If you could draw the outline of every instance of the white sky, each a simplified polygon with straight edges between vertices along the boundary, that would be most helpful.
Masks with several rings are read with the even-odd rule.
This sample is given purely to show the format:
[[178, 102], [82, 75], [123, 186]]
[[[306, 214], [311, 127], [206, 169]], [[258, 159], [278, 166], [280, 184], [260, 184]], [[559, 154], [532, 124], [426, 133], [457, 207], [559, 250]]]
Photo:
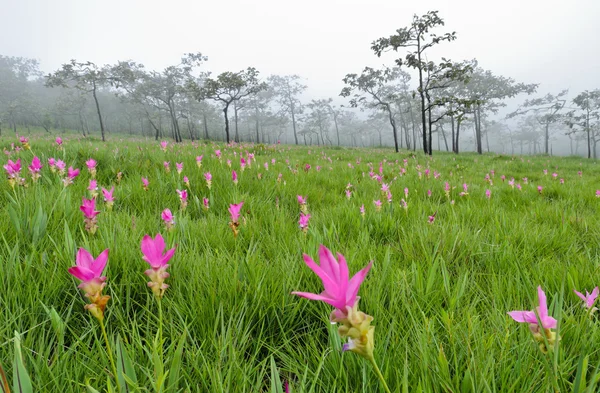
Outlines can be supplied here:
[[437, 32], [457, 31], [458, 41], [445, 43], [429, 59], [444, 56], [456, 61], [477, 58], [482, 67], [524, 82], [541, 83], [540, 92], [554, 92], [570, 87], [571, 98], [580, 90], [600, 88], [600, 0], [362, 0], [309, 0], [292, 2], [284, 0], [227, 0], [223, 1], [185, 0], [0, 0], [0, 54], [38, 58], [45, 73], [51, 71], [73, 58], [103, 64], [132, 59], [156, 70], [178, 62], [183, 53], [199, 51], [210, 57], [204, 69], [215, 72], [236, 71], [254, 65], [264, 77], [270, 74], [298, 74], [306, 79], [310, 98], [337, 97], [344, 84], [340, 81], [346, 73], [360, 72], [364, 66], [393, 65], [393, 57], [378, 59], [369, 48], [373, 40], [391, 34], [398, 28], [408, 25], [414, 13], [422, 14], [430, 10], [439, 10], [447, 25]]

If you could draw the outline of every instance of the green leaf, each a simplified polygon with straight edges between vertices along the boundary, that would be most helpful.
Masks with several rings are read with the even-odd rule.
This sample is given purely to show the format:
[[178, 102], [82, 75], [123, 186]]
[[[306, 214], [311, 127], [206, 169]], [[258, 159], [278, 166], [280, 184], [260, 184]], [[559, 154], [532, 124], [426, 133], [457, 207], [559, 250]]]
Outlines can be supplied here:
[[0, 388], [2, 393], [10, 393], [9, 384], [5, 373], [3, 368], [1, 364], [0, 365]]
[[187, 332], [185, 331], [181, 336], [178, 344], [173, 358], [170, 365], [169, 371], [169, 375], [167, 387], [167, 391], [176, 391], [178, 387], [179, 378], [182, 362], [182, 358], [183, 350], [187, 336]]
[[87, 392], [90, 393], [100, 393], [99, 391], [92, 387], [89, 383], [89, 381], [87, 381], [86, 384]]
[[21, 350], [21, 341], [19, 333], [15, 331], [14, 345], [15, 349], [15, 354], [13, 368], [13, 391], [16, 393], [33, 393], [33, 389], [32, 385], [31, 380], [24, 365]]
[[271, 387], [270, 392], [273, 393], [284, 393], [283, 386], [282, 387], [280, 376], [273, 356], [271, 356]]
[[121, 341], [120, 336], [117, 336], [116, 350], [117, 354], [117, 379], [119, 388], [121, 392], [130, 392], [130, 385], [133, 384], [133, 385], [137, 384], [137, 379], [134, 367], [130, 358]]

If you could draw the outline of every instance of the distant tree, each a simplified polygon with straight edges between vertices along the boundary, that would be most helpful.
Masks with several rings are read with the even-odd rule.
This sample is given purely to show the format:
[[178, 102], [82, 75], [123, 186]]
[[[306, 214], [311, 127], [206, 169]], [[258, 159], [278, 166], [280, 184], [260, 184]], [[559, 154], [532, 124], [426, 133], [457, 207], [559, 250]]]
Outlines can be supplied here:
[[430, 62], [426, 61], [426, 51], [430, 48], [444, 41], [450, 42], [455, 40], [456, 36], [455, 32], [438, 35], [429, 31], [445, 24], [443, 19], [438, 16], [438, 11], [431, 11], [421, 16], [414, 15], [413, 20], [410, 26], [398, 29], [395, 34], [388, 37], [380, 38], [372, 43], [372, 49], [379, 58], [383, 52], [390, 50], [397, 51], [401, 48], [414, 48], [407, 53], [405, 57], [396, 59], [397, 66], [405, 65], [411, 68], [418, 70], [418, 78], [419, 85], [417, 90], [421, 100], [421, 115], [423, 138], [423, 148], [425, 153], [431, 154], [427, 137], [427, 123], [426, 88], [425, 84], [427, 71], [430, 66]]
[[17, 124], [18, 118], [24, 116], [31, 107], [30, 79], [40, 76], [39, 65], [37, 60], [20, 57], [10, 57], [0, 55], [0, 136], [3, 121], [7, 120], [12, 126], [15, 133], [17, 132]]
[[393, 83], [396, 79], [402, 78], [406, 73], [397, 69], [386, 68], [381, 70], [374, 69], [370, 67], [365, 67], [361, 74], [348, 74], [344, 77], [343, 81], [347, 86], [342, 89], [340, 96], [345, 97], [352, 97], [349, 104], [353, 107], [357, 107], [361, 105], [368, 108], [378, 108], [386, 112], [393, 132], [395, 151], [399, 151], [396, 122], [394, 117], [393, 104], [397, 98]]
[[283, 111], [291, 117], [295, 143], [298, 146], [297, 127], [296, 117], [301, 111], [301, 104], [298, 96], [306, 90], [307, 86], [301, 83], [301, 78], [297, 75], [289, 75], [283, 76], [273, 75], [268, 78], [268, 82], [274, 91], [275, 96]]
[[91, 93], [94, 99], [100, 127], [102, 141], [105, 141], [105, 129], [97, 93], [99, 89], [108, 84], [109, 80], [105, 67], [101, 68], [92, 62], [78, 62], [73, 59], [69, 63], [63, 64], [61, 69], [47, 75], [45, 84], [49, 87], [59, 86], [65, 88], [74, 88], [86, 93]]
[[308, 110], [304, 117], [304, 123], [305, 127], [317, 135], [317, 142], [320, 135], [322, 144], [326, 145], [325, 139], [326, 137], [330, 145], [333, 144], [329, 138], [329, 130], [331, 123], [330, 114], [331, 114], [329, 105], [331, 104], [331, 99], [320, 99], [318, 100], [313, 100], [305, 106], [309, 109]]
[[[588, 158], [597, 157], [597, 143], [600, 138], [600, 88], [592, 91], [585, 91], [576, 96], [573, 101], [577, 108], [572, 110], [566, 114], [565, 119], [566, 124], [570, 127], [571, 132], [584, 132], [587, 138]], [[593, 150], [592, 148], [593, 141]]]
[[525, 101], [517, 110], [507, 115], [507, 118], [512, 118], [516, 116], [532, 113], [540, 124], [544, 127], [544, 150], [545, 154], [549, 154], [549, 147], [550, 129], [551, 125], [560, 122], [563, 116], [560, 112], [564, 108], [567, 101], [565, 96], [568, 94], [568, 90], [564, 90], [555, 95], [549, 94], [545, 96]]
[[259, 73], [255, 68], [251, 67], [236, 73], [230, 72], [224, 72], [218, 75], [216, 79], [208, 78], [200, 85], [194, 80], [188, 80], [188, 86], [197, 100], [211, 99], [222, 103], [225, 123], [226, 142], [230, 143], [230, 138], [228, 112], [229, 106], [245, 97], [259, 93], [267, 88], [267, 84], [259, 81], [258, 77]]
[[497, 113], [500, 107], [507, 105], [502, 100], [513, 97], [519, 94], [524, 93], [531, 94], [537, 90], [538, 84], [533, 84], [517, 83], [513, 79], [495, 75], [490, 71], [477, 67], [477, 62], [474, 60], [473, 65], [474, 72], [470, 75], [468, 82], [458, 94], [466, 99], [471, 100], [474, 104], [471, 106], [475, 129], [475, 140], [477, 153], [482, 154], [483, 150], [482, 138], [483, 134], [482, 125], [482, 120], [487, 112]]

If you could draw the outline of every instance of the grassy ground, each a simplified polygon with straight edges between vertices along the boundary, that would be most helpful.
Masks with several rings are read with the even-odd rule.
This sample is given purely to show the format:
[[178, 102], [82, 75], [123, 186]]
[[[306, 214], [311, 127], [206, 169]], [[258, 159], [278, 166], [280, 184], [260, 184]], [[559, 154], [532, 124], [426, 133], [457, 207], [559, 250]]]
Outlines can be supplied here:
[[[36, 392], [83, 392], [87, 381], [99, 391], [105, 391], [110, 368], [98, 323], [83, 308], [86, 301], [66, 269], [74, 264], [76, 248], [84, 247], [96, 255], [109, 247], [107, 329], [114, 346], [119, 335], [131, 357], [141, 391], [152, 391], [156, 362], [150, 349], [157, 330], [157, 303], [147, 287], [140, 245], [143, 234], [163, 233], [169, 246], [177, 245], [167, 282], [171, 285], [163, 301], [166, 369], [170, 368], [177, 343], [185, 335], [178, 391], [198, 392], [267, 392], [271, 387], [271, 357], [293, 392], [382, 392], [369, 364], [354, 354], [341, 352], [342, 342], [328, 320], [330, 306], [292, 296], [291, 290], [321, 292], [321, 283], [302, 261], [302, 252], [315, 257], [320, 243], [345, 256], [353, 274], [373, 259], [374, 265], [359, 292], [361, 309], [374, 317], [376, 359], [393, 392], [507, 392], [596, 391], [592, 384], [600, 360], [598, 319], [590, 319], [572, 289], [589, 290], [599, 284], [600, 199], [594, 195], [600, 187], [600, 172], [597, 163], [579, 158], [486, 156], [437, 154], [432, 157], [381, 150], [246, 145], [230, 148], [209, 143], [170, 145], [164, 153], [157, 142], [113, 139], [108, 143], [65, 137], [64, 150], [56, 150], [53, 140], [31, 137], [31, 151], [13, 152], [3, 160], [22, 158], [24, 174], [35, 153], [45, 163], [39, 183], [14, 188], [0, 181], [0, 361], [12, 381], [14, 331], [20, 332], [23, 358]], [[545, 289], [551, 314], [559, 320], [559, 349], [544, 356], [527, 327], [508, 318], [506, 311], [534, 309], [538, 284]], [[79, 208], [90, 178], [84, 162], [91, 157], [98, 161], [98, 183], [105, 188], [114, 185], [116, 201], [111, 213], [100, 204], [97, 234], [86, 233]], [[64, 188], [58, 175], [49, 172], [47, 158], [56, 157], [82, 170], [74, 185]], [[229, 224], [228, 205], [243, 201], [241, 234], [234, 240]], [[299, 207], [295, 195], [307, 196], [311, 221], [306, 236], [298, 227]], [[389, 183], [394, 200], [390, 205], [380, 192], [381, 184], [369, 177], [369, 162], [377, 174], [383, 160], [383, 183]], [[181, 213], [176, 189], [184, 189], [183, 176], [190, 178], [190, 204]], [[159, 217], [165, 207], [175, 212], [176, 230], [167, 233]], [[239, 154], [253, 151], [256, 162], [241, 172]], [[211, 171], [214, 183], [209, 191], [203, 178], [204, 172]], [[408, 209], [401, 208], [404, 188], [408, 188]], [[0, 145], [9, 150], [14, 138], [2, 138]], [[231, 181], [232, 167], [240, 175], [237, 187]], [[374, 210], [373, 199], [383, 201], [381, 213]], [[352, 183], [352, 199], [345, 198], [346, 184]], [[202, 197], [210, 198], [209, 211], [202, 209]], [[141, 177], [149, 178], [149, 191], [142, 189]], [[215, 147], [223, 150], [222, 162], [214, 157]], [[175, 162], [185, 163], [181, 176], [175, 170]], [[523, 190], [509, 187], [508, 182], [513, 177]], [[463, 183], [468, 183], [468, 196], [459, 196]], [[165, 173], [162, 161], [171, 162], [171, 173]], [[195, 156], [203, 154], [202, 168], [197, 168]], [[444, 192], [445, 181], [452, 187], [448, 198]], [[430, 224], [427, 217], [435, 213], [435, 222]], [[358, 209], [365, 204], [364, 219]], [[493, 186], [484, 179], [489, 173]]]

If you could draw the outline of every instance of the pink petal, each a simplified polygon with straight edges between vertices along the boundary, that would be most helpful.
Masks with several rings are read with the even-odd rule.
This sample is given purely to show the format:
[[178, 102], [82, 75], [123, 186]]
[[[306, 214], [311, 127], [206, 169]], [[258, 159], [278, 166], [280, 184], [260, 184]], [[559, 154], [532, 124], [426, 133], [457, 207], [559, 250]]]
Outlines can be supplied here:
[[337, 253], [339, 272], [339, 276], [340, 294], [346, 301], [347, 295], [347, 291], [349, 284], [349, 273], [347, 264], [345, 258], [341, 253]]
[[522, 323], [532, 323], [537, 324], [537, 319], [535, 313], [532, 311], [512, 311], [507, 313], [508, 315], [516, 321]]
[[322, 301], [334, 307], [337, 307], [337, 302], [336, 300], [329, 297], [305, 292], [292, 292], [293, 295], [296, 295], [305, 298], [310, 299], [308, 300]]
[[68, 269], [68, 272], [72, 275], [78, 279], [82, 281], [86, 281], [90, 280], [94, 278], [94, 275], [92, 271], [87, 269], [78, 267], [76, 266], [77, 267], [72, 267]]
[[320, 265], [323, 270], [330, 277], [337, 282], [339, 282], [339, 266], [333, 255], [329, 249], [322, 245], [320, 245], [318, 252]]
[[173, 256], [175, 252], [176, 249], [174, 248], [169, 250], [168, 250], [162, 258], [161, 263], [161, 265], [166, 265]]
[[360, 286], [365, 279], [372, 266], [373, 262], [372, 260], [367, 266], [358, 272], [350, 279], [348, 287], [346, 293], [346, 299], [347, 305], [354, 306], [356, 299]]
[[539, 308], [540, 319], [544, 319], [543, 318], [548, 316], [547, 301], [546, 296], [541, 286], [538, 286], [538, 290]]
[[76, 256], [76, 264], [78, 267], [82, 267], [86, 269], [87, 270], [91, 270], [94, 262], [94, 258], [93, 257], [86, 249], [82, 248], [80, 248]]
[[545, 318], [541, 320], [543, 329], [547, 329], [556, 328], [557, 324], [557, 320], [554, 318], [550, 316], [546, 316]]
[[105, 249], [102, 253], [98, 255], [98, 256], [93, 263], [91, 267], [92, 272], [93, 272], [95, 277], [100, 277], [108, 261], [109, 249]]
[[585, 296], [581, 293], [576, 290], [574, 290], [574, 292], [578, 297], [584, 301], [588, 301], [587, 300], [586, 296]]
[[595, 287], [591, 294], [591, 298], [595, 300], [598, 296], [600, 294], [600, 290], [598, 286], [596, 287]]
[[338, 293], [338, 284], [318, 265], [314, 262], [310, 256], [303, 254], [304, 261], [311, 270], [321, 279], [326, 292], [329, 294], [334, 295]]

